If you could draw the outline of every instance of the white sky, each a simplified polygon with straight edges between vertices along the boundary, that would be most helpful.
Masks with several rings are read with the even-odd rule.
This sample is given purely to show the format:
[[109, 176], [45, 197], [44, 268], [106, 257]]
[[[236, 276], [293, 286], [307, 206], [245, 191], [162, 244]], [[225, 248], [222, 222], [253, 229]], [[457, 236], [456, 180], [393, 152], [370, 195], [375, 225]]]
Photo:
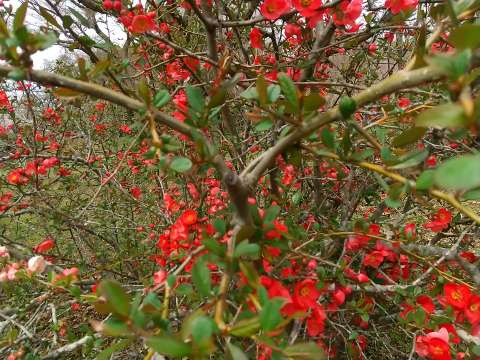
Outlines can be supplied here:
[[[34, 68], [41, 69], [45, 67], [47, 63], [53, 61], [66, 51], [62, 46], [54, 45], [47, 49], [36, 53], [32, 57]], [[107, 17], [108, 27], [112, 36], [110, 37], [111, 41], [119, 45], [123, 44], [126, 39], [126, 35], [121, 25], [113, 17]], [[37, 26], [47, 22], [37, 14], [31, 10], [27, 10], [26, 22], [29, 29], [33, 29]], [[14, 12], [23, 1], [17, 0], [6, 0], [5, 3], [7, 5], [12, 4]], [[94, 30], [88, 30], [87, 34], [95, 40], [99, 38]], [[107, 33], [106, 26], [102, 20], [99, 24], [100, 29], [106, 33]], [[105, 15], [99, 14], [95, 18], [105, 20]], [[77, 9], [80, 13], [82, 13], [81, 9]], [[72, 14], [72, 19], [76, 20], [74, 16]], [[47, 4], [43, 5], [48, 8]]]

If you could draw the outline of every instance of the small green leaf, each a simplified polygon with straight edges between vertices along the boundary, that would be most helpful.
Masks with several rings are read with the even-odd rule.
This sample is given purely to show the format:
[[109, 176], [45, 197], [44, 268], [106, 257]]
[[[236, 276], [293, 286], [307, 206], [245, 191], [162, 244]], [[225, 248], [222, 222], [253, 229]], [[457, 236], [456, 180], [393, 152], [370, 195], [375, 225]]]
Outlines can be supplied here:
[[56, 19], [50, 13], [47, 9], [41, 6], [40, 7], [40, 14], [47, 22], [56, 27], [60, 29], [61, 29], [61, 27], [58, 23]]
[[426, 128], [422, 127], [411, 127], [403, 132], [399, 135], [394, 138], [392, 142], [392, 145], [396, 147], [403, 147], [407, 145], [411, 144], [422, 138], [423, 136], [426, 132]]
[[289, 346], [284, 349], [284, 353], [291, 359], [314, 360], [320, 360], [325, 359], [325, 355], [323, 350], [319, 346], [313, 342], [306, 343], [299, 343]]
[[275, 103], [278, 99], [281, 93], [281, 89], [279, 85], [274, 84], [270, 84], [267, 89], [267, 94], [268, 102], [271, 103]]
[[163, 90], [159, 90], [155, 95], [153, 100], [153, 104], [157, 109], [161, 108], [169, 102], [171, 98], [169, 92], [165, 89], [161, 89]]
[[240, 96], [248, 100], [257, 100], [258, 98], [258, 93], [256, 88], [254, 87], [250, 87], [241, 93]]
[[212, 319], [206, 316], [202, 315], [201, 316], [195, 317], [192, 321], [190, 329], [194, 342], [201, 343], [205, 341], [210, 339], [215, 329], [215, 325]]
[[116, 313], [122, 316], [127, 317], [130, 311], [130, 298], [122, 287], [118, 282], [111, 280], [105, 280], [100, 283], [98, 288], [98, 292], [103, 296]]
[[91, 70], [90, 69], [89, 76], [92, 78], [94, 78], [100, 75], [106, 71], [110, 65], [110, 60], [106, 59], [107, 60], [102, 60], [97, 62]]
[[334, 132], [331, 131], [327, 128], [323, 128], [321, 134], [321, 138], [322, 142], [326, 147], [330, 149], [334, 149], [335, 147], [335, 141]]
[[147, 83], [144, 79], [142, 79], [138, 82], [137, 87], [137, 91], [140, 98], [144, 101], [147, 106], [150, 105], [151, 101], [151, 95], [149, 87]]
[[442, 164], [435, 170], [434, 179], [435, 184], [440, 187], [451, 190], [469, 190], [480, 186], [480, 154], [470, 155], [459, 156], [448, 160]]
[[173, 158], [172, 162], [170, 164], [170, 168], [175, 171], [181, 173], [183, 173], [191, 169], [192, 165], [193, 165], [190, 159], [183, 157], [178, 156]]
[[229, 333], [233, 335], [233, 336], [244, 337], [249, 337], [254, 334], [257, 333], [260, 328], [260, 324], [259, 319], [258, 317], [252, 317], [254, 318], [244, 319], [239, 321], [230, 329]]
[[87, 18], [80, 13], [78, 11], [71, 7], [69, 7], [70, 12], [77, 18], [80, 23], [81, 24], [86, 27], [90, 27], [91, 26]]
[[435, 171], [433, 170], [427, 170], [420, 174], [416, 181], [416, 189], [419, 190], [427, 190], [433, 186], [434, 182], [433, 178]]
[[480, 46], [480, 25], [467, 23], [460, 26], [454, 29], [450, 34], [448, 40], [455, 48], [462, 49], [471, 48], [469, 49], [474, 49]]
[[202, 296], [206, 297], [210, 295], [211, 289], [211, 282], [210, 271], [202, 258], [197, 260], [192, 269], [192, 280], [195, 286]]
[[401, 158], [399, 163], [393, 166], [390, 166], [391, 169], [399, 170], [419, 165], [420, 164], [427, 158], [429, 154], [427, 150], [422, 150], [424, 151], [414, 151]]
[[421, 127], [431, 127], [439, 129], [448, 128], [458, 128], [465, 127], [468, 123], [467, 119], [465, 116], [463, 108], [459, 105], [452, 103], [447, 103], [435, 107], [423, 112], [417, 117], [416, 122], [416, 126]]
[[172, 357], [179, 358], [189, 356], [192, 352], [191, 345], [185, 343], [171, 336], [164, 335], [162, 336], [152, 336], [146, 340], [146, 344], [155, 351], [160, 354]]
[[340, 99], [339, 104], [339, 110], [341, 114], [345, 119], [350, 117], [355, 111], [357, 106], [355, 101], [352, 97], [344, 96]]
[[27, 10], [28, 8], [28, 0], [22, 3], [18, 8], [15, 14], [14, 20], [13, 23], [13, 29], [16, 31], [21, 28], [24, 24], [25, 19]]
[[204, 109], [205, 105], [205, 101], [201, 88], [188, 85], [185, 90], [187, 96], [188, 104], [190, 109], [197, 113], [202, 113]]
[[299, 113], [299, 100], [296, 87], [294, 83], [289, 76], [284, 73], [279, 73], [277, 77], [279, 84], [284, 95], [286, 99], [290, 104], [294, 113]]
[[279, 206], [275, 205], [274, 205], [272, 206], [271, 206], [266, 210], [263, 221], [266, 224], [272, 223], [277, 217], [279, 214], [281, 209]]
[[24, 80], [26, 77], [25, 71], [24, 70], [19, 68], [16, 68], [12, 70], [7, 74], [8, 78], [17, 81]]
[[263, 75], [261, 73], [257, 78], [256, 83], [256, 87], [259, 101], [262, 106], [266, 106], [266, 105], [268, 101], [267, 88], [267, 84], [265, 79]]
[[258, 244], [253, 243], [249, 243], [248, 240], [244, 240], [237, 245], [234, 251], [234, 257], [237, 258], [243, 256], [257, 257], [260, 251], [260, 248]]
[[96, 330], [107, 336], [119, 337], [132, 335], [131, 331], [128, 325], [123, 321], [114, 318], [110, 318], [100, 323], [99, 322], [99, 326]]
[[464, 193], [462, 196], [462, 199], [465, 200], [480, 200], [480, 190], [478, 187], [477, 189], [473, 189]]
[[246, 354], [238, 347], [234, 345], [231, 343], [227, 343], [227, 347], [229, 352], [230, 358], [230, 360], [248, 360], [248, 358]]
[[274, 299], [266, 302], [260, 312], [259, 316], [261, 328], [265, 331], [270, 331], [276, 328], [280, 323], [282, 319], [280, 312], [281, 306], [282, 308], [283, 300], [278, 299]]
[[130, 344], [132, 340], [130, 339], [121, 339], [110, 346], [103, 350], [96, 356], [96, 360], [109, 360], [115, 352], [118, 352], [124, 349]]
[[255, 132], [263, 132], [268, 130], [272, 128], [273, 124], [273, 123], [270, 119], [266, 119], [259, 122], [255, 125], [255, 129], [254, 127]]
[[314, 93], [303, 97], [303, 108], [305, 112], [317, 111], [320, 107], [324, 105], [326, 101], [323, 97], [316, 93]]

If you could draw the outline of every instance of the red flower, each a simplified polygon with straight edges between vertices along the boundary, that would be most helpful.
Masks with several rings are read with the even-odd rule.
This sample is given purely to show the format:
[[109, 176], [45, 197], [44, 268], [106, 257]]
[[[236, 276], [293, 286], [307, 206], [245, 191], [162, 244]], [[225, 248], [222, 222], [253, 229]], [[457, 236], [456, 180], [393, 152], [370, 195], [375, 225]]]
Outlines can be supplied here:
[[180, 221], [185, 225], [192, 225], [196, 223], [197, 221], [197, 212], [194, 210], [192, 210], [188, 209], [190, 210], [185, 210], [180, 217]]
[[319, 335], [324, 332], [325, 325], [326, 313], [322, 305], [318, 304], [312, 311], [311, 315], [308, 317], [306, 322], [308, 335], [313, 337]]
[[398, 106], [403, 109], [407, 108], [411, 103], [410, 99], [406, 98], [399, 98], [398, 101]]
[[363, 263], [364, 266], [369, 266], [375, 268], [377, 268], [383, 263], [384, 259], [384, 254], [380, 251], [373, 251], [365, 256]]
[[416, 225], [412, 223], [408, 223], [404, 228], [404, 234], [406, 238], [410, 240], [415, 239], [416, 235]]
[[140, 188], [138, 187], [134, 187], [130, 189], [130, 193], [134, 198], [138, 200], [142, 195], [142, 192]]
[[13, 170], [7, 175], [6, 180], [9, 183], [13, 185], [24, 185], [28, 183], [29, 179], [24, 173], [23, 169], [19, 168], [21, 169], [17, 169]]
[[317, 306], [317, 300], [320, 294], [316, 286], [317, 282], [311, 279], [305, 279], [295, 285], [293, 297], [293, 302], [301, 308], [306, 309]]
[[473, 294], [470, 299], [469, 303], [466, 307], [465, 310], [465, 314], [469, 322], [473, 325], [475, 325], [480, 322], [480, 296]]
[[437, 163], [437, 161], [435, 155], [432, 155], [428, 157], [425, 162], [428, 167], [435, 167]]
[[260, 7], [260, 11], [265, 18], [269, 20], [275, 20], [279, 18], [287, 12], [290, 8], [290, 2], [286, 0], [265, 0]]
[[394, 15], [400, 13], [398, 12], [412, 10], [417, 6], [418, 2], [418, 0], [386, 0], [385, 3], [385, 8], [389, 9]]
[[313, 15], [315, 15], [317, 9], [322, 6], [322, 0], [293, 0], [293, 4], [295, 8], [300, 14], [301, 15], [305, 17], [309, 17]]
[[255, 27], [250, 32], [250, 42], [251, 48], [263, 49], [263, 35], [260, 29]]
[[335, 25], [339, 26], [343, 25], [353, 27], [351, 28], [356, 28], [355, 20], [361, 15], [362, 9], [362, 0], [354, 0], [350, 1], [344, 0], [335, 8], [333, 15], [333, 20]]
[[370, 45], [369, 43], [368, 50], [370, 54], [375, 54], [377, 50], [377, 45], [373, 43], [371, 43]]
[[465, 309], [469, 303], [472, 294], [470, 290], [466, 285], [460, 284], [449, 283], [444, 286], [444, 290], [445, 296], [447, 303], [456, 309]]
[[167, 272], [164, 270], [159, 270], [153, 274], [153, 280], [155, 285], [159, 285], [163, 283], [166, 280], [167, 276]]
[[132, 22], [131, 27], [128, 29], [133, 33], [143, 33], [151, 31], [153, 31], [156, 29], [156, 25], [153, 19], [153, 18], [155, 14], [153, 13], [152, 15], [148, 14], [147, 15], [143, 14], [134, 16]]
[[448, 342], [449, 338], [448, 332], [444, 327], [437, 332], [432, 332], [424, 336], [418, 336], [416, 339], [415, 350], [417, 354], [423, 357], [427, 357], [432, 360], [451, 360], [450, 347]]
[[435, 308], [432, 298], [426, 295], [421, 295], [416, 298], [416, 302], [424, 309], [426, 313], [430, 314], [434, 312]]
[[34, 253], [44, 253], [53, 248], [54, 246], [55, 248], [55, 242], [54, 240], [50, 238], [46, 238], [45, 240], [36, 246], [35, 247], [33, 250]]
[[438, 210], [438, 211], [434, 216], [432, 221], [423, 225], [426, 228], [430, 229], [434, 232], [439, 232], [447, 228], [452, 219], [452, 215], [451, 212], [444, 208], [442, 208]]

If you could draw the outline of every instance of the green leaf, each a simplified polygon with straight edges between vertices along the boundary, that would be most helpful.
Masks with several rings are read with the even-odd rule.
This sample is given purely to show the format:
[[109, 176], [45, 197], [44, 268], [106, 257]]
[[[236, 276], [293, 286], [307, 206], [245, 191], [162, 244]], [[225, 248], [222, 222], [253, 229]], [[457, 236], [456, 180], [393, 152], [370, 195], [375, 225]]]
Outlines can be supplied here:
[[468, 155], [459, 156], [449, 160], [442, 164], [435, 170], [434, 179], [435, 184], [440, 187], [451, 190], [469, 190], [480, 186], [480, 154]]
[[427, 62], [434, 66], [438, 67], [446, 72], [451, 80], [455, 80], [466, 73], [467, 73], [470, 67], [471, 55], [471, 49], [467, 49], [455, 55], [438, 55], [431, 57], [427, 58]]
[[43, 18], [49, 23], [54, 26], [60, 29], [61, 29], [61, 27], [58, 23], [54, 16], [50, 14], [47, 9], [41, 6], [40, 7], [40, 13]]
[[234, 257], [237, 258], [243, 256], [249, 256], [256, 257], [259, 255], [260, 249], [259, 245], [254, 243], [249, 243], [248, 240], [244, 240], [237, 245], [234, 251]]
[[335, 140], [334, 133], [327, 128], [323, 128], [321, 134], [321, 138], [322, 142], [326, 147], [330, 149], [334, 149], [335, 147]]
[[473, 355], [478, 356], [480, 356], [480, 345], [475, 345], [473, 346], [472, 346], [471, 350]]
[[256, 88], [254, 87], [250, 87], [241, 93], [240, 96], [248, 100], [257, 100], [258, 98], [258, 93]]
[[267, 85], [266, 81], [263, 75], [261, 73], [257, 78], [256, 83], [256, 87], [259, 101], [262, 106], [266, 106], [267, 102], [268, 102]]
[[149, 292], [143, 301], [141, 308], [143, 312], [155, 312], [161, 309], [162, 303], [154, 292]]
[[229, 333], [233, 335], [233, 336], [244, 337], [249, 337], [254, 334], [257, 333], [260, 328], [260, 324], [259, 319], [258, 317], [252, 317], [254, 318], [244, 319], [239, 321], [235, 323], [235, 325], [230, 329]]
[[161, 108], [169, 102], [171, 98], [169, 92], [165, 89], [161, 89], [163, 90], [159, 90], [155, 95], [153, 101], [153, 105], [157, 108]]
[[210, 339], [215, 329], [215, 325], [212, 319], [206, 316], [202, 315], [201, 316], [195, 317], [192, 321], [190, 328], [193, 340], [198, 343], [201, 343], [205, 341]]
[[185, 343], [171, 336], [165, 335], [161, 336], [153, 336], [147, 339], [146, 342], [147, 346], [148, 346], [158, 353], [164, 355], [177, 358], [188, 356], [192, 353], [191, 345]]
[[393, 166], [390, 166], [391, 169], [400, 170], [398, 169], [403, 169], [419, 165], [420, 164], [427, 158], [429, 154], [427, 150], [424, 150], [420, 151], [414, 151], [411, 153], [407, 154], [407, 156], [401, 158], [399, 163]]
[[98, 288], [98, 292], [103, 296], [116, 313], [122, 316], [127, 317], [130, 311], [130, 298], [122, 287], [118, 282], [111, 280], [105, 280], [100, 283]]
[[320, 107], [324, 105], [326, 101], [323, 97], [316, 93], [315, 93], [308, 95], [303, 98], [303, 108], [305, 112], [317, 111]]
[[281, 210], [280, 206], [274, 205], [272, 206], [271, 206], [266, 210], [263, 221], [266, 224], [272, 223], [277, 217], [279, 214]]
[[325, 358], [325, 355], [322, 349], [318, 345], [313, 342], [306, 343], [299, 343], [289, 346], [284, 349], [284, 353], [290, 358], [294, 359], [313, 360], [320, 360]]
[[454, 128], [465, 127], [468, 123], [467, 119], [465, 116], [463, 108], [460, 105], [452, 103], [447, 103], [435, 107], [423, 112], [417, 117], [416, 122], [416, 127], [431, 127], [439, 129], [448, 128]]
[[273, 122], [269, 119], [265, 119], [267, 120], [263, 120], [257, 123], [254, 128], [255, 132], [261, 132], [266, 131], [272, 128], [273, 124]]
[[91, 26], [87, 18], [80, 13], [78, 11], [71, 7], [69, 7], [70, 12], [75, 16], [82, 25], [86, 27], [90, 27]]
[[100, 75], [106, 71], [110, 65], [110, 60], [106, 59], [107, 60], [102, 60], [97, 62], [91, 70], [90, 69], [89, 76], [92, 78], [94, 78]]
[[267, 94], [268, 102], [271, 103], [275, 103], [278, 99], [281, 93], [281, 89], [279, 85], [274, 84], [270, 84], [267, 88]]
[[79, 92], [68, 88], [57, 88], [57, 89], [53, 91], [53, 93], [55, 96], [62, 97], [76, 97], [81, 95], [83, 94]]
[[473, 189], [469, 191], [468, 191], [462, 195], [462, 199], [465, 200], [480, 200], [480, 190], [478, 187], [477, 189]]
[[16, 11], [13, 23], [13, 27], [14, 31], [16, 31], [21, 28], [24, 24], [25, 19], [27, 10], [28, 8], [28, 0], [27, 0], [20, 5]]
[[142, 79], [138, 82], [137, 87], [137, 92], [139, 96], [144, 102], [147, 106], [151, 103], [151, 95], [149, 87], [145, 79]]
[[185, 90], [187, 97], [189, 108], [193, 110], [194, 112], [198, 113], [202, 113], [204, 109], [205, 103], [205, 101], [201, 88], [188, 85]]
[[246, 354], [238, 347], [236, 346], [231, 343], [227, 343], [227, 347], [229, 352], [230, 358], [232, 360], [248, 360], [248, 358]]
[[178, 156], [173, 158], [172, 162], [170, 164], [170, 168], [175, 171], [181, 173], [183, 173], [191, 169], [192, 165], [193, 165], [190, 159], [183, 157]]
[[427, 190], [433, 186], [434, 182], [433, 178], [435, 171], [433, 170], [427, 170], [420, 174], [416, 181], [416, 189], [419, 190]]
[[261, 328], [265, 331], [270, 331], [276, 328], [280, 323], [282, 319], [280, 312], [281, 306], [282, 308], [283, 300], [278, 299], [274, 299], [266, 302], [260, 312], [259, 316]]
[[69, 28], [74, 22], [73, 18], [71, 16], [67, 15], [62, 17], [62, 21], [63, 25], [65, 28]]
[[19, 68], [14, 68], [16, 69], [11, 70], [7, 75], [8, 78], [16, 81], [24, 80], [26, 77], [25, 71], [24, 70]]
[[244, 261], [240, 261], [239, 264], [240, 269], [243, 274], [247, 279], [249, 283], [252, 287], [257, 287], [259, 282], [259, 276], [256, 269], [255, 268], [252, 263]]
[[132, 340], [130, 339], [121, 339], [113, 344], [102, 351], [97, 355], [96, 360], [109, 360], [115, 352], [118, 352], [124, 349], [130, 344]]
[[202, 296], [206, 297], [210, 295], [211, 291], [211, 280], [210, 271], [205, 263], [203, 259], [199, 258], [196, 262], [192, 268], [192, 279], [193, 283]]
[[96, 330], [107, 336], [119, 337], [132, 335], [131, 331], [128, 325], [123, 321], [114, 318], [110, 318], [100, 323]]
[[392, 145], [396, 147], [403, 147], [407, 145], [411, 144], [422, 138], [423, 136], [426, 132], [426, 128], [422, 127], [411, 127], [403, 132], [399, 135], [394, 138], [392, 142]]
[[225, 220], [218, 218], [214, 220], [213, 225], [215, 229], [219, 234], [221, 236], [222, 236], [226, 233], [227, 227]]
[[344, 96], [340, 99], [339, 104], [339, 110], [341, 114], [345, 119], [350, 117], [355, 111], [357, 106], [355, 101], [352, 97]]
[[297, 88], [289, 76], [284, 73], [279, 73], [277, 77], [279, 84], [284, 95], [286, 99], [290, 104], [294, 113], [299, 113], [299, 101], [297, 92]]
[[480, 46], [480, 25], [467, 23], [460, 26], [454, 29], [450, 34], [448, 41], [450, 43], [456, 48], [461, 49], [465, 49], [467, 48], [474, 49]]

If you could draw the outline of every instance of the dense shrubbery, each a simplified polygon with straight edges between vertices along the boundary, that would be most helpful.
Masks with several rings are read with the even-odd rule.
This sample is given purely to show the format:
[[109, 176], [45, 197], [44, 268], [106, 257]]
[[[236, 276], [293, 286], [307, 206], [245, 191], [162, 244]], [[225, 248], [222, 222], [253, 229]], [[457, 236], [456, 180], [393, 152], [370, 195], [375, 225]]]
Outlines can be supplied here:
[[[74, 0], [68, 1], [34, 0], [15, 6], [1, 4], [0, 38], [1, 74], [0, 171], [0, 357], [10, 359], [94, 358], [283, 359], [480, 359], [480, 279], [478, 243], [480, 184], [480, 156], [477, 152], [480, 105], [477, 94], [480, 57], [479, 1], [357, 0], [252, 0], [248, 1], [164, 0], [147, 2]], [[68, 50], [42, 72], [31, 56], [51, 47]]]

